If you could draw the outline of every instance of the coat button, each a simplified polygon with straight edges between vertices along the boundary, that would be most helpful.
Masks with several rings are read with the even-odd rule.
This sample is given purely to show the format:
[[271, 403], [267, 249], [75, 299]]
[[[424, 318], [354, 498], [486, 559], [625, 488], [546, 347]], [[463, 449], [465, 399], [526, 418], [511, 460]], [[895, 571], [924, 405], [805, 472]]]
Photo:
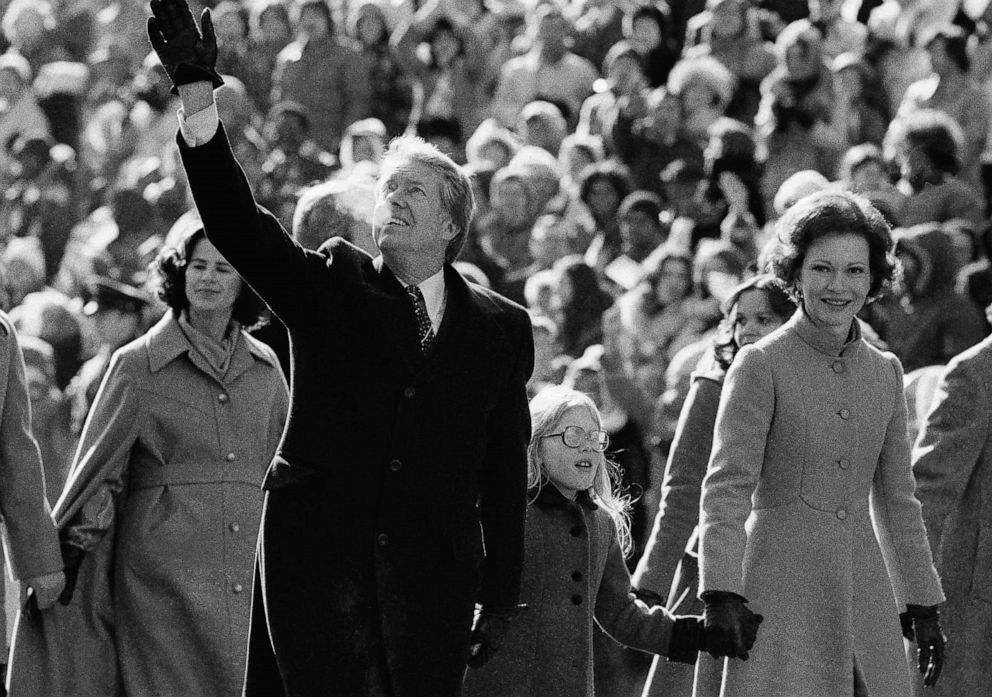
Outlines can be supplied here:
[[409, 399], [413, 398], [416, 394], [416, 388], [412, 386], [408, 386], [403, 390], [403, 394], [405, 398]]
[[571, 597], [571, 601], [573, 604], [577, 606], [582, 604], [583, 600], [582, 596], [577, 594], [576, 594]]
[[848, 420], [850, 417], [850, 412], [847, 408], [843, 408], [838, 412], [840, 417], [845, 420]]
[[843, 470], [847, 470], [848, 469], [850, 465], [850, 461], [849, 460], [845, 458], [841, 458], [838, 462], [839, 467]]
[[571, 527], [570, 532], [571, 536], [576, 537], [580, 537], [582, 534], [582, 530], [581, 526], [578, 525]]
[[571, 575], [572, 580], [576, 582], [580, 582], [582, 579], [582, 573], [579, 571], [573, 571]]
[[225, 459], [229, 462], [233, 462], [236, 458], [236, 457], [235, 453], [231, 452], [227, 454]]
[[237, 583], [233, 585], [232, 590], [235, 594], [240, 593], [243, 591], [243, 586]]
[[229, 396], [225, 393], [220, 393], [217, 398], [220, 403], [227, 403], [229, 400]]
[[381, 546], [386, 546], [389, 540], [388, 535], [384, 533], [380, 533], [377, 538], [377, 543]]
[[238, 523], [233, 523], [229, 524], [229, 530], [234, 533], [236, 533], [240, 531], [240, 527]]
[[847, 513], [846, 509], [842, 508], [838, 508], [836, 512], [836, 517], [840, 520], [845, 520], [847, 516]]
[[841, 361], [835, 361], [831, 367], [834, 373], [840, 374], [845, 371], [845, 364]]

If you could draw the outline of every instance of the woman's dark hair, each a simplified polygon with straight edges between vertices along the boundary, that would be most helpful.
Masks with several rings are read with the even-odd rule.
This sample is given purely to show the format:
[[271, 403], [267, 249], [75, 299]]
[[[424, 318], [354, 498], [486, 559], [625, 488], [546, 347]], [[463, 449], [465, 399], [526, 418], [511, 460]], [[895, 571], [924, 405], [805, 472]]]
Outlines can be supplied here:
[[772, 312], [784, 322], [789, 319], [796, 308], [796, 304], [786, 291], [780, 280], [769, 274], [758, 274], [746, 280], [737, 286], [721, 305], [724, 318], [714, 339], [714, 355], [719, 365], [725, 369], [729, 368], [739, 349], [734, 339], [734, 328], [729, 322], [731, 312], [745, 292], [755, 290], [764, 292]]
[[602, 315], [612, 304], [613, 298], [602, 286], [596, 271], [585, 263], [581, 255], [571, 255], [558, 260], [552, 269], [562, 278], [568, 278], [572, 288], [572, 297], [562, 304], [562, 321], [560, 327], [559, 338], [563, 352], [577, 358], [590, 345], [602, 342]]
[[589, 195], [592, 187], [597, 181], [605, 181], [616, 191], [618, 204], [633, 190], [630, 174], [626, 167], [614, 161], [600, 161], [589, 165], [580, 172], [579, 187], [579, 198], [583, 203], [588, 204]]
[[921, 37], [921, 45], [926, 49], [936, 40], [942, 40], [946, 54], [962, 72], [968, 72], [970, 65], [970, 59], [968, 55], [968, 34], [960, 27], [953, 25], [944, 25], [931, 30]]
[[[181, 312], [190, 305], [186, 294], [186, 282], [185, 273], [197, 243], [207, 239], [203, 227], [197, 227], [176, 246], [163, 248], [153, 264], [152, 269], [158, 281], [156, 294], [170, 309], [177, 319]], [[240, 290], [232, 308], [232, 318], [240, 323], [248, 331], [267, 323], [267, 310], [265, 304], [242, 279]]]
[[864, 197], [845, 191], [821, 191], [802, 198], [790, 208], [777, 223], [778, 246], [770, 258], [770, 268], [796, 300], [800, 300], [796, 286], [800, 270], [810, 246], [819, 239], [835, 235], [853, 234], [864, 238], [868, 244], [871, 281], [868, 298], [875, 299], [891, 286], [897, 275], [897, 263], [894, 255], [891, 229], [882, 214]]

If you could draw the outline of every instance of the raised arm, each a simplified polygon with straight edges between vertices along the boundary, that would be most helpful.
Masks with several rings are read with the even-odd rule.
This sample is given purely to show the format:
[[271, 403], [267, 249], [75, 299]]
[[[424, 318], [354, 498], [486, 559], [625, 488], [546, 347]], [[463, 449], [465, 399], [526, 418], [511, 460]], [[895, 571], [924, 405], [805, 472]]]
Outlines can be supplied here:
[[151, 0], [152, 16], [148, 21], [149, 38], [181, 98], [179, 149], [195, 203], [208, 238], [287, 326], [303, 326], [306, 322], [300, 297], [313, 297], [313, 283], [329, 262], [327, 257], [306, 250], [292, 239], [271, 213], [256, 204], [248, 180], [234, 157], [222, 125], [218, 122], [212, 90], [222, 82], [216, 71], [217, 46], [209, 11], [205, 9], [201, 21], [204, 32], [199, 31], [185, 0]]

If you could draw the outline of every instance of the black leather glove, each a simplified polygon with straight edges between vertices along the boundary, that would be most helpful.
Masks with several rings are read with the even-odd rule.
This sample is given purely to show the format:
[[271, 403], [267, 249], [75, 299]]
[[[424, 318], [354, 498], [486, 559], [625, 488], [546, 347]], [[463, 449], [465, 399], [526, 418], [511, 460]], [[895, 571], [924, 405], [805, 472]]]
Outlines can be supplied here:
[[922, 606], [909, 604], [906, 611], [912, 619], [913, 629], [918, 652], [918, 667], [923, 679], [924, 685], [928, 687], [936, 685], [944, 664], [946, 639], [940, 628], [938, 605]]
[[697, 661], [698, 652], [707, 650], [707, 634], [705, 630], [703, 617], [697, 616], [676, 617], [666, 655], [669, 661], [693, 664]]
[[735, 593], [723, 591], [706, 591], [700, 596], [704, 602], [704, 624], [706, 631], [705, 651], [715, 658], [726, 657], [748, 659], [750, 650], [755, 642], [758, 629], [763, 617], [750, 611], [746, 606], [746, 599]]
[[903, 611], [905, 612], [899, 613], [899, 617], [902, 634], [907, 641], [915, 642], [915, 634], [913, 628], [913, 619], [908, 611]]
[[78, 577], [80, 567], [86, 554], [84, 549], [63, 541], [61, 545], [61, 551], [63, 560], [65, 579], [65, 585], [62, 592], [59, 597], [59, 602], [65, 606], [69, 605], [73, 596]]
[[198, 29], [186, 0], [150, 0], [152, 15], [147, 22], [147, 33], [152, 46], [173, 83], [173, 94], [178, 93], [177, 86], [200, 81], [210, 81], [215, 89], [225, 83], [216, 68], [218, 54], [217, 41], [209, 9], [204, 9], [201, 16], [202, 36]]
[[504, 610], [489, 610], [483, 609], [478, 616], [471, 634], [467, 665], [472, 668], [479, 668], [489, 661], [501, 646], [512, 619], [521, 611], [527, 608], [522, 605]]

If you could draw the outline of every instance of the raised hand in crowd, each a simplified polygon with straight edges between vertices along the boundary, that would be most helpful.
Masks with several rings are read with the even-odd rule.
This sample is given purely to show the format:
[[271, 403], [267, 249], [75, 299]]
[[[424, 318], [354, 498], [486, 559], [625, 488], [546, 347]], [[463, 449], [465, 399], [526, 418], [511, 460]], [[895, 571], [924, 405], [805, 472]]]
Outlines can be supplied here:
[[216, 88], [223, 84], [223, 80], [216, 70], [218, 51], [216, 36], [209, 8], [205, 8], [201, 16], [202, 35], [198, 28], [186, 0], [151, 0], [150, 5], [152, 16], [147, 19], [147, 36], [173, 83], [175, 92], [179, 85], [208, 80]]

